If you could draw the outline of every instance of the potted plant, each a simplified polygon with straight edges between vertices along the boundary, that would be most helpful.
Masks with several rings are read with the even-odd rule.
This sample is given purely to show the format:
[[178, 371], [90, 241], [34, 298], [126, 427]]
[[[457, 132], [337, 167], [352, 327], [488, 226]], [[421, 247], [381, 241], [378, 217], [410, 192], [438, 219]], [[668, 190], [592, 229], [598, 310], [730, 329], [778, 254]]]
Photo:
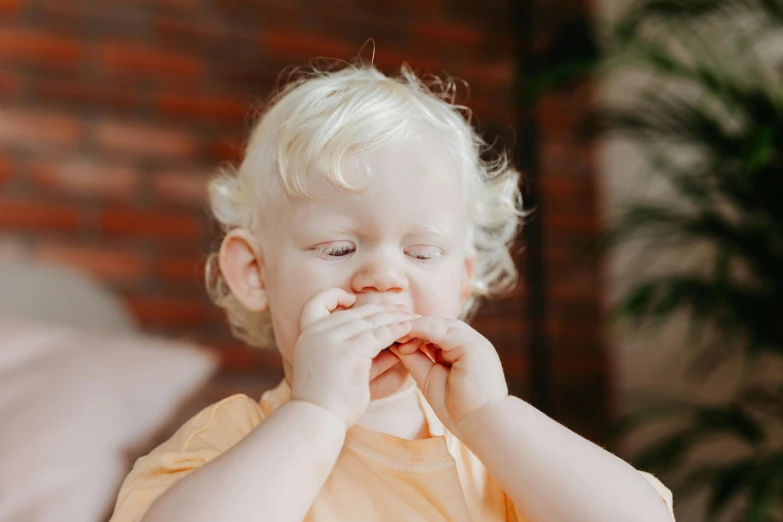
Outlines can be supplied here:
[[[600, 132], [632, 140], [652, 175], [668, 184], [672, 197], [661, 200], [636, 200], [628, 204], [607, 235], [611, 245], [622, 245], [630, 241], [648, 243], [647, 257], [674, 256], [699, 244], [708, 254], [700, 266], [686, 270], [674, 269], [640, 276], [623, 295], [615, 309], [616, 316], [637, 325], [663, 324], [686, 313], [689, 330], [688, 342], [697, 354], [694, 367], [706, 373], [738, 354], [746, 371], [727, 402], [706, 404], [694, 399], [661, 400], [624, 418], [618, 426], [615, 436], [625, 436], [661, 420], [667, 429], [631, 458], [636, 467], [657, 473], [673, 490], [679, 502], [698, 491], [708, 491], [708, 520], [783, 521], [783, 377], [757, 378], [759, 368], [780, 367], [783, 360], [783, 88], [783, 69], [773, 56], [763, 56], [760, 45], [783, 36], [783, 0], [643, 0], [634, 6], [613, 30], [605, 65], [639, 68], [664, 82], [652, 81], [625, 107], [607, 107], [598, 111], [585, 128], [590, 134]], [[702, 458], [699, 449], [717, 440], [732, 443], [733, 451], [723, 459]]]

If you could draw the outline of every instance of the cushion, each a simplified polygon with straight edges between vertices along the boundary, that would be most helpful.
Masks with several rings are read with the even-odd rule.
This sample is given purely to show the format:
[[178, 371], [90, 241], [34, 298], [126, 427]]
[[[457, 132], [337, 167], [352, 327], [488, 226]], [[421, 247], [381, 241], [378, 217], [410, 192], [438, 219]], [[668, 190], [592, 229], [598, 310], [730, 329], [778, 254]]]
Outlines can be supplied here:
[[113, 292], [92, 275], [74, 267], [36, 261], [24, 258], [12, 259], [0, 259], [0, 289], [0, 317], [12, 316], [60, 324], [85, 329], [115, 332], [132, 333], [136, 328], [132, 318], [125, 309], [123, 303]]
[[49, 323], [0, 319], [0, 522], [96, 522], [102, 520], [113, 505], [119, 485], [129, 470], [128, 453], [146, 445], [185, 401], [203, 385], [217, 367], [216, 357], [209, 351], [191, 344], [146, 335], [87, 332]]

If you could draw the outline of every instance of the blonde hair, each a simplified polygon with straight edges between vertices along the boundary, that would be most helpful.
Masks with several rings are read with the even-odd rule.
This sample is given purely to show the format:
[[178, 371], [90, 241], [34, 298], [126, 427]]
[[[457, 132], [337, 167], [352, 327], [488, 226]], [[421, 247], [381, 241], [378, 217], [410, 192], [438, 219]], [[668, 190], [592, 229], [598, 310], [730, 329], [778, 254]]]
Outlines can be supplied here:
[[[509, 251], [524, 216], [518, 174], [510, 164], [505, 151], [498, 151], [490, 161], [481, 157], [492, 150], [471, 126], [471, 112], [463, 106], [455, 104], [456, 84], [453, 79], [429, 78], [425, 81], [404, 65], [398, 78], [386, 76], [372, 66], [358, 64], [331, 71], [317, 70], [301, 73], [282, 87], [267, 106], [250, 135], [244, 158], [238, 168], [226, 167], [209, 183], [209, 200], [212, 212], [225, 234], [239, 227], [256, 233], [265, 209], [283, 194], [291, 198], [310, 198], [314, 175], [351, 192], [361, 189], [347, 184], [340, 169], [341, 159], [352, 154], [360, 154], [382, 144], [413, 139], [422, 124], [434, 127], [457, 164], [466, 187], [468, 217], [470, 221], [469, 246], [476, 254], [476, 265], [471, 283], [471, 292], [459, 316], [466, 321], [477, 310], [480, 299], [510, 291], [517, 283], [517, 271]], [[219, 269], [217, 251], [208, 257], [206, 272], [207, 289], [213, 301], [225, 310], [234, 335], [252, 346], [263, 348], [275, 345], [270, 310], [260, 313], [249, 310], [233, 295]]]

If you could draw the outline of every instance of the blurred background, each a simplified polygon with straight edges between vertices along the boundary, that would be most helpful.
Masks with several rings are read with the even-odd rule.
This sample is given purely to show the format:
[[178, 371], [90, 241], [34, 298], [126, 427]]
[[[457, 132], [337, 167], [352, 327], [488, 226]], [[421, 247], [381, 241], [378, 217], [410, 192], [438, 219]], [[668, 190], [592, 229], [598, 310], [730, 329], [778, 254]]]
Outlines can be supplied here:
[[223, 313], [209, 302], [203, 283], [204, 261], [221, 239], [206, 207], [206, 184], [222, 163], [239, 161], [258, 103], [268, 97], [284, 67], [307, 65], [315, 57], [370, 61], [391, 75], [406, 61], [421, 73], [450, 74], [468, 82], [458, 100], [471, 108], [484, 138], [510, 150], [523, 173], [526, 206], [534, 209], [515, 252], [523, 282], [515, 293], [486, 305], [473, 323], [500, 351], [511, 390], [564, 425], [657, 475], [673, 490], [678, 520], [783, 520], [783, 453], [779, 448], [783, 398], [778, 355], [783, 347], [783, 184], [779, 49], [783, 4], [776, 0], [483, 0], [395, 0], [306, 2], [302, 0], [0, 0], [0, 416], [0, 521], [105, 520], [128, 468], [201, 408], [236, 392], [256, 397], [283, 378], [278, 355], [250, 350], [230, 336]]

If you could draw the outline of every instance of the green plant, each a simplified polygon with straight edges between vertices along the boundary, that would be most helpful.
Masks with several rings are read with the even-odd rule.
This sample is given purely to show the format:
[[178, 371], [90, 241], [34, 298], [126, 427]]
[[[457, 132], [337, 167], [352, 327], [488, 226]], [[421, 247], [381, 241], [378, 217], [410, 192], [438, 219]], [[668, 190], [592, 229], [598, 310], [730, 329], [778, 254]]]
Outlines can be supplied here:
[[[685, 312], [703, 361], [712, 369], [729, 354], [741, 354], [747, 373], [729, 402], [717, 405], [681, 400], [664, 401], [623, 419], [616, 434], [625, 436], [640, 426], [664, 419], [669, 427], [666, 434], [644, 448], [633, 460], [637, 467], [659, 473], [681, 498], [701, 489], [709, 489], [709, 520], [783, 521], [783, 386], [783, 382], [754, 380], [754, 364], [780, 364], [783, 353], [783, 89], [783, 69], [774, 57], [759, 57], [759, 44], [783, 36], [783, 0], [648, 0], [638, 3], [616, 27], [607, 60], [651, 73], [653, 78], [628, 107], [601, 109], [585, 128], [589, 132], [605, 132], [633, 140], [645, 158], [651, 174], [667, 182], [674, 197], [667, 200], [636, 201], [627, 207], [608, 236], [613, 245], [640, 240], [649, 242], [648, 256], [671, 256], [698, 243], [708, 249], [710, 261], [696, 270], [679, 270], [644, 276], [629, 289], [615, 310], [618, 317], [640, 324], [662, 324]], [[738, 449], [736, 456], [725, 462], [700, 461], [696, 450], [714, 440], [732, 441]]]

